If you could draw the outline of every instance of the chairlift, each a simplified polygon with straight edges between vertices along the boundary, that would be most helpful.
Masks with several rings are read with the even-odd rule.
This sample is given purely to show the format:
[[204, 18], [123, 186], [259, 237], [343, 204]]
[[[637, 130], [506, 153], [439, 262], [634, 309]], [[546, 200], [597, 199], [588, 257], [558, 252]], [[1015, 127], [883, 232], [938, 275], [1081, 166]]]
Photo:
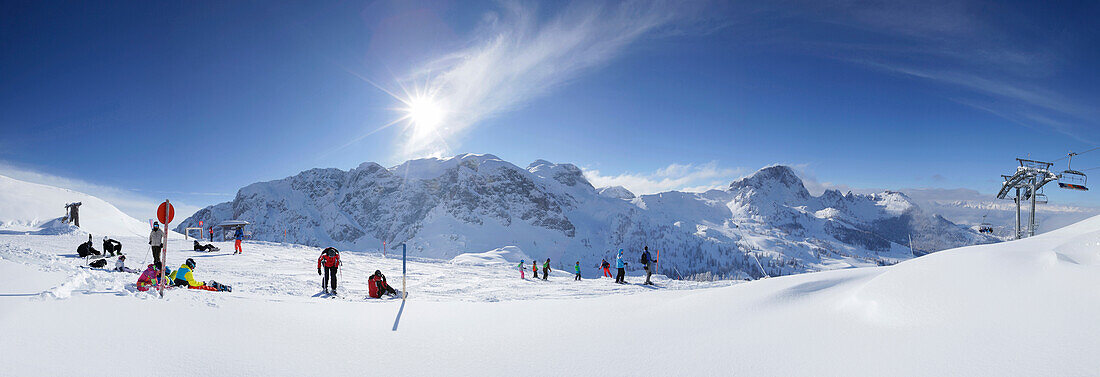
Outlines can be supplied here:
[[1074, 170], [1071, 169], [1072, 157], [1078, 154], [1076, 153], [1069, 153], [1069, 161], [1067, 164], [1067, 169], [1058, 175], [1058, 183], [1060, 188], [1081, 191], [1087, 191], [1088, 189], [1086, 185], [1087, 181], [1087, 176], [1083, 172]]
[[979, 230], [978, 228], [979, 233], [983, 233], [992, 234], [994, 230], [992, 224], [988, 222], [984, 221], [987, 215], [983, 215], [983, 221], [979, 226]]

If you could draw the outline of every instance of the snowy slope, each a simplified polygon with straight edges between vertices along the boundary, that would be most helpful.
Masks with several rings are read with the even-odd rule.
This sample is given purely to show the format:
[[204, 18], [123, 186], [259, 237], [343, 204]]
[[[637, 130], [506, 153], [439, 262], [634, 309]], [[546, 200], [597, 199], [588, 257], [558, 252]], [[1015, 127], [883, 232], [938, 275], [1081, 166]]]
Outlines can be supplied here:
[[417, 257], [449, 259], [466, 252], [479, 252], [508, 245], [521, 247], [531, 258], [550, 258], [559, 269], [580, 261], [583, 266], [594, 266], [620, 248], [626, 249], [630, 260], [636, 262], [643, 246], [664, 251], [661, 257], [674, 277], [702, 273], [741, 278], [795, 273], [837, 268], [891, 264], [912, 257], [907, 241], [911, 234], [918, 250], [929, 252], [946, 248], [997, 241], [922, 211], [903, 194], [888, 192], [872, 195], [857, 195], [828, 191], [820, 197], [810, 195], [794, 172], [786, 166], [772, 166], [731, 184], [729, 189], [698, 193], [671, 192], [637, 197], [623, 188], [594, 189], [577, 166], [538, 160], [524, 169], [491, 155], [465, 155], [415, 160], [390, 168], [367, 162], [352, 170], [313, 169], [285, 179], [253, 184], [241, 189], [234, 200], [200, 210], [177, 228], [234, 219], [251, 221], [255, 239], [357, 250], [378, 250], [384, 241], [392, 245], [405, 242]]
[[[658, 288], [613, 285], [607, 278], [572, 282], [566, 272], [556, 272], [548, 282], [522, 280], [508, 263], [468, 264], [416, 259], [409, 263], [409, 302], [363, 300], [365, 274], [381, 268], [396, 283], [401, 261], [375, 254], [345, 252], [344, 301], [309, 297], [319, 289], [314, 267], [319, 248], [246, 241], [244, 255], [195, 253], [170, 246], [169, 262], [175, 265], [188, 256], [198, 260], [197, 277], [235, 285], [234, 293], [170, 291], [164, 300], [129, 287], [136, 276], [79, 268], [78, 261], [56, 252], [80, 241], [78, 235], [0, 236], [0, 345], [5, 375], [148, 375], [150, 371], [186, 366], [190, 375], [451, 375], [512, 376], [521, 371], [536, 375], [830, 375], [863, 376], [994, 375], [998, 376], [1093, 375], [1100, 367], [1098, 348], [1100, 302], [1100, 217], [1025, 240], [947, 250], [890, 266], [828, 271], [739, 283], [694, 283], [658, 279]], [[150, 333], [169, 339], [170, 349], [145, 348]], [[76, 318], [113, 318], [107, 323]], [[122, 240], [126, 245], [143, 241], [136, 237]], [[102, 355], [103, 350], [119, 350], [118, 356]], [[15, 278], [29, 283], [16, 290]]]
[[148, 235], [148, 225], [125, 214], [112, 205], [96, 197], [71, 190], [17, 180], [4, 176], [0, 176], [0, 232], [13, 233], [59, 233], [75, 231], [59, 220], [64, 216], [66, 203], [81, 202], [79, 213], [81, 226], [79, 230], [97, 236]]

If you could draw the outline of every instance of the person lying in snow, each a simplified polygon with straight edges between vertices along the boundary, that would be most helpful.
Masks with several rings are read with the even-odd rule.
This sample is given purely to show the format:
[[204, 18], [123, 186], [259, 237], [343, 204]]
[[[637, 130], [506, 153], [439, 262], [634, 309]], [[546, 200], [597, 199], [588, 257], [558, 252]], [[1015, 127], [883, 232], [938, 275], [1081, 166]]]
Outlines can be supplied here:
[[77, 252], [80, 257], [87, 257], [93, 255], [98, 255], [101, 253], [94, 248], [92, 241], [92, 236], [90, 233], [89, 236], [88, 241], [78, 246]]
[[149, 264], [147, 268], [140, 276], [136, 285], [138, 290], [143, 292], [155, 287], [157, 284], [158, 280], [161, 276], [160, 272], [154, 264]]
[[206, 252], [219, 251], [220, 249], [216, 247], [211, 244], [202, 245], [196, 240], [197, 241], [193, 241], [193, 250], [196, 251], [204, 251]]
[[384, 275], [377, 269], [374, 274], [368, 279], [369, 292], [369, 296], [373, 298], [380, 298], [383, 294], [394, 295], [398, 294], [396, 290], [389, 286]]
[[231, 291], [231, 287], [212, 281], [208, 282], [196, 281], [193, 275], [193, 271], [197, 265], [193, 259], [188, 258], [182, 266], [172, 273], [169, 279], [173, 286], [185, 286], [191, 289], [196, 289], [212, 291]]

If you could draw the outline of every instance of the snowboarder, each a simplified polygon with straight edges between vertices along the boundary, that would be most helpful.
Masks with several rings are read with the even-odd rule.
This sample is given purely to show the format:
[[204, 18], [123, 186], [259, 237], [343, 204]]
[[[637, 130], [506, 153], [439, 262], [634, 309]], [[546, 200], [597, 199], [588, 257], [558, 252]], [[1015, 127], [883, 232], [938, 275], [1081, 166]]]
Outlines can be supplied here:
[[100, 255], [100, 252], [94, 248], [92, 240], [92, 236], [90, 233], [89, 236], [88, 241], [78, 246], [77, 252], [80, 257], [87, 257], [93, 255]]
[[580, 281], [581, 279], [581, 274], [579, 261], [577, 261], [575, 265], [575, 281]]
[[533, 260], [532, 263], [533, 278], [537, 280], [539, 277], [538, 271], [537, 260]]
[[648, 251], [648, 246], [645, 246], [643, 253], [641, 257], [641, 261], [643, 265], [646, 272], [646, 279], [644, 284], [649, 285], [653, 285], [650, 279], [653, 273], [653, 263], [658, 261], [655, 259], [651, 259], [651, 255]]
[[235, 250], [234, 254], [242, 254], [243, 252], [241, 247], [241, 243], [243, 238], [243, 232], [242, 227], [237, 227], [234, 234], [235, 242]]
[[119, 255], [115, 263], [115, 267], [114, 271], [119, 272], [134, 273], [138, 273], [138, 271], [125, 267], [125, 262], [126, 258], [125, 255]]
[[189, 257], [176, 271], [171, 274], [170, 278], [172, 285], [177, 286], [200, 287], [205, 285], [203, 282], [195, 280], [193, 274], [196, 264], [194, 260]]
[[216, 247], [211, 244], [202, 245], [196, 240], [194, 241], [193, 242], [193, 250], [196, 251], [201, 251], [208, 252], [219, 251], [220, 249]]
[[525, 270], [524, 266], [525, 260], [521, 260], [518, 265], [519, 270], [521, 274], [521, 279], [524, 279], [525, 281]]
[[616, 266], [617, 270], [616, 283], [622, 284], [626, 284], [625, 279], [625, 267], [627, 264], [623, 258], [623, 249], [619, 249], [618, 253], [616, 257]]
[[159, 222], [153, 222], [153, 229], [150, 234], [149, 241], [152, 251], [154, 263], [158, 269], [163, 268], [164, 265], [161, 259], [161, 252], [163, 245], [165, 234], [159, 227]]
[[603, 271], [603, 275], [601, 277], [605, 276], [608, 277], [613, 277], [613, 276], [610, 271], [611, 266], [609, 262], [604, 259], [602, 261], [601, 267]]
[[323, 268], [323, 274], [322, 287], [325, 293], [329, 294], [328, 286], [331, 281], [331, 295], [337, 295], [337, 274], [340, 263], [339, 253], [338, 250], [332, 247], [324, 249], [318, 259], [317, 266], [318, 275], [322, 275]]
[[104, 255], [120, 255], [121, 253], [122, 246], [120, 242], [105, 236], [103, 239], [103, 243]]
[[543, 265], [543, 280], [547, 280], [550, 270], [550, 258], [547, 258]]
[[388, 284], [384, 275], [377, 269], [368, 281], [369, 289], [369, 296], [373, 298], [380, 298], [382, 294], [397, 295], [397, 291]]

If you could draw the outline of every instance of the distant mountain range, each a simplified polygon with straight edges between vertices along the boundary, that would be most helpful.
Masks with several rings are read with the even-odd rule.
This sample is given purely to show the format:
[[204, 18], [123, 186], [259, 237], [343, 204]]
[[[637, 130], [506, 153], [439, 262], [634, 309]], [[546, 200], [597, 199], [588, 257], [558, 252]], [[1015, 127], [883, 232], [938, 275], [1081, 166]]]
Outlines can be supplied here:
[[866, 195], [828, 191], [813, 197], [789, 166], [771, 166], [730, 184], [728, 189], [694, 193], [676, 191], [638, 196], [621, 187], [594, 188], [576, 165], [538, 160], [524, 169], [491, 155], [466, 154], [448, 158], [415, 159], [390, 168], [368, 162], [348, 171], [337, 169], [313, 169], [285, 179], [256, 183], [240, 189], [234, 200], [202, 209], [181, 223], [176, 230], [233, 219], [250, 220], [253, 239], [372, 251], [380, 249], [384, 240], [390, 245], [406, 243], [413, 256], [448, 259], [466, 252], [481, 252], [505, 246], [517, 246], [536, 259], [552, 258], [553, 265], [594, 265], [620, 248], [627, 250], [628, 260], [635, 266], [643, 246], [661, 250], [661, 268], [667, 274], [686, 277], [698, 274], [723, 277], [745, 278], [857, 266], [889, 264], [913, 257], [908, 245], [910, 236], [918, 252], [931, 252], [947, 248], [998, 241], [923, 210], [904, 194], [890, 191]]

